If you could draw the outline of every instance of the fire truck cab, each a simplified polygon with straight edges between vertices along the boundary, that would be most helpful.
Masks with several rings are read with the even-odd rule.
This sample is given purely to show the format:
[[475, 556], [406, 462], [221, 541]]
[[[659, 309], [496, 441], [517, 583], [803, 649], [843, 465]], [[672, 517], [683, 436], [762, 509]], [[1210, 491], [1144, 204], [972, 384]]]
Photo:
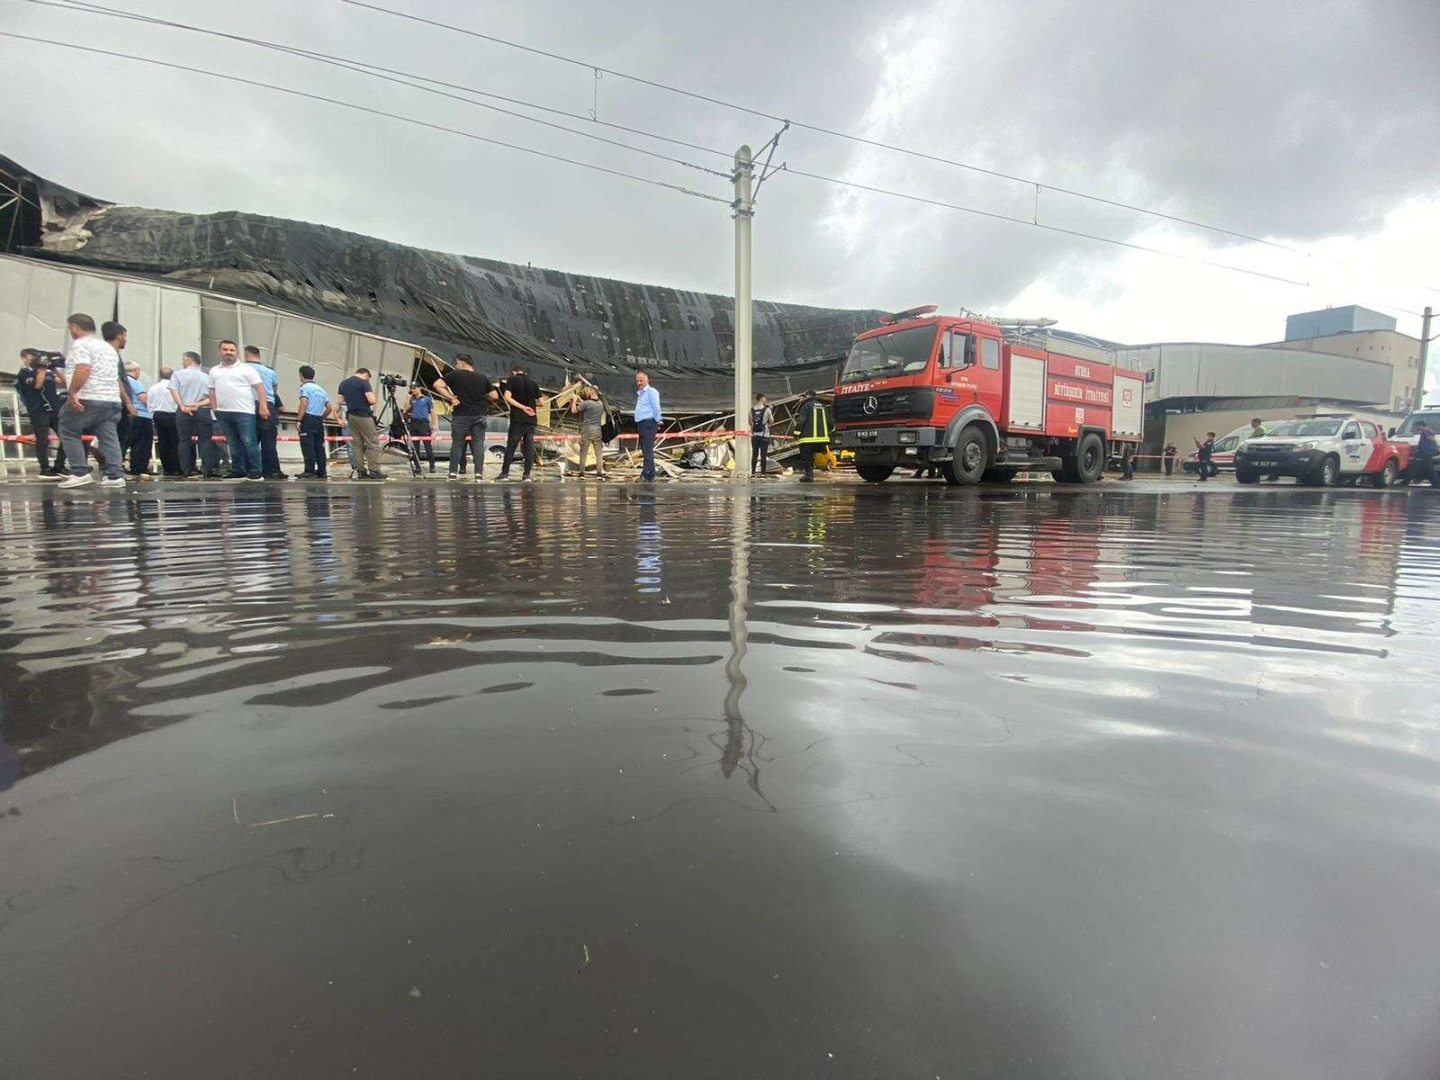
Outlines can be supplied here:
[[1140, 442], [1144, 413], [1144, 375], [1006, 340], [999, 326], [970, 318], [935, 316], [933, 306], [889, 316], [885, 325], [857, 337], [841, 370], [835, 394], [835, 420], [841, 446], [854, 452], [857, 472], [867, 481], [882, 482], [898, 468], [936, 466], [951, 485], [1011, 480], [1020, 471], [1050, 471], [1060, 482], [1089, 483], [1099, 479], [1108, 457]]

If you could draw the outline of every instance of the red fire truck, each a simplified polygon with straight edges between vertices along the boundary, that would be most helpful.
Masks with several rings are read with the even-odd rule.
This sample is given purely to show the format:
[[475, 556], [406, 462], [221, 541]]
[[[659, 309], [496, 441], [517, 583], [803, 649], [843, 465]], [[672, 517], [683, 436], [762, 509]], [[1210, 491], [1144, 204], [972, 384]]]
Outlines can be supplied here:
[[934, 315], [933, 305], [888, 316], [881, 327], [858, 336], [840, 373], [835, 400], [835, 420], [841, 447], [854, 451], [857, 472], [867, 481], [884, 482], [897, 468], [937, 466], [950, 484], [1010, 481], [1019, 471], [1050, 471], [1059, 482], [1090, 483], [1099, 479], [1108, 458], [1140, 443], [1144, 416], [1144, 375], [1006, 340], [998, 326], [975, 319]]

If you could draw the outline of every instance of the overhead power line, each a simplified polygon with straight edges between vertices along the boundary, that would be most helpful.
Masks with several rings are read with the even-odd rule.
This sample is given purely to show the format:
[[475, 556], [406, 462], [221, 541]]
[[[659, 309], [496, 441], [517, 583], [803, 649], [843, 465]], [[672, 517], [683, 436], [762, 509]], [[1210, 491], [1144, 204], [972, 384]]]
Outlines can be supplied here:
[[341, 0], [346, 4], [479, 39], [699, 101], [824, 135], [1046, 190], [1196, 228], [1308, 257], [1304, 250], [1235, 230], [1102, 196], [1063, 187], [985, 167], [778, 115], [773, 113], [618, 70], [482, 32], [361, 0]]
[[132, 54], [0, 30], [0, 37], [25, 41], [107, 57], [128, 60], [282, 93], [412, 125], [627, 179], [709, 201], [729, 205], [730, 200], [651, 177], [645, 177], [600, 165], [387, 111], [373, 108], [356, 103], [266, 82]]
[[[681, 159], [518, 112], [420, 84], [424, 82], [498, 99], [591, 123], [591, 118], [517, 99], [506, 98], [477, 89], [442, 82], [417, 73], [406, 72], [276, 42], [215, 30], [126, 10], [72, 0], [26, 0], [33, 5], [64, 11], [103, 16], [180, 30], [237, 42], [275, 51], [412, 88], [556, 130], [697, 170], [728, 181], [730, 174]], [[647, 137], [686, 146], [728, 159], [731, 155], [721, 151], [614, 124], [604, 125]]]

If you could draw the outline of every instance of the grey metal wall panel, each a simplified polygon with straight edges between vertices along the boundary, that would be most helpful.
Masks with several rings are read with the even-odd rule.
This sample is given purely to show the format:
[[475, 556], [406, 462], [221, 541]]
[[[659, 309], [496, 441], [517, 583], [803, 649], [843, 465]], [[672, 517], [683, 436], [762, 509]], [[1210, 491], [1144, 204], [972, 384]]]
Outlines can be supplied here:
[[128, 333], [124, 359], [140, 363], [144, 381], [148, 383], [154, 379], [159, 365], [161, 289], [155, 286], [121, 281], [117, 289], [117, 318], [127, 329]]
[[115, 319], [117, 289], [115, 280], [94, 277], [82, 273], [72, 274], [71, 312], [82, 312], [91, 316], [96, 322], [98, 331], [103, 323]]
[[350, 349], [350, 334], [345, 331], [326, 326], [316, 325], [312, 355], [315, 365], [347, 371], [347, 359]]
[[201, 297], [201, 339], [199, 349], [205, 366], [209, 367], [218, 361], [218, 345], [221, 340], [239, 340], [239, 321], [236, 303], [219, 298]]
[[1211, 344], [1182, 343], [1123, 350], [1119, 355], [1127, 367], [1132, 361], [1140, 371], [1154, 372], [1147, 394], [1148, 401], [1157, 402], [1172, 398], [1292, 396], [1380, 404], [1389, 398], [1392, 372], [1388, 365], [1355, 358], [1297, 350]]
[[161, 304], [160, 321], [161, 335], [159, 362], [177, 369], [181, 366], [181, 355], [187, 351], [200, 351], [202, 341], [200, 307], [200, 296], [196, 293], [172, 289], [162, 289], [160, 295]]
[[29, 293], [22, 335], [27, 346], [63, 351], [68, 349], [67, 318], [72, 312], [70, 305], [72, 294], [72, 276], [68, 273], [36, 267], [31, 272]]
[[0, 364], [6, 365], [7, 371], [11, 366], [19, 368], [18, 354], [20, 349], [27, 347], [55, 348], [59, 343], [33, 343], [25, 340], [26, 316], [32, 269], [24, 264], [0, 259]]

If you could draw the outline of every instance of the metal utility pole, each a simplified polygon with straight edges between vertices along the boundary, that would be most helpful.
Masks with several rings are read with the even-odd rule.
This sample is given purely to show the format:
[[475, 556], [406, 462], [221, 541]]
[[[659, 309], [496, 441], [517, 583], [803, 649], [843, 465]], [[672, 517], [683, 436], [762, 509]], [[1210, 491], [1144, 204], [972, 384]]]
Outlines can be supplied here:
[[1414, 392], [1412, 411], [1419, 411], [1424, 405], [1425, 384], [1429, 341], [1432, 316], [1432, 310], [1431, 306], [1426, 306], [1423, 312], [1422, 327], [1420, 339], [1417, 380]]
[[753, 163], [751, 147], [742, 144], [735, 156], [733, 217], [735, 222], [735, 310], [734, 314], [735, 424], [735, 479], [748, 480], [751, 470], [752, 448], [750, 427], [752, 374], [752, 279]]

